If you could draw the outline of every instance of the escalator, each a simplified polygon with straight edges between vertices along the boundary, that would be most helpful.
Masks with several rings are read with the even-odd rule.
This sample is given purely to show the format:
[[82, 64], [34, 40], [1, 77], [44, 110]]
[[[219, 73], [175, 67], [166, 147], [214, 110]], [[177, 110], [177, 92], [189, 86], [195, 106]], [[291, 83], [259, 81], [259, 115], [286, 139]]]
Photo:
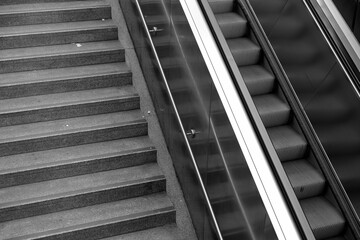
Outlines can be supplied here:
[[294, 116], [293, 111], [288, 102], [272, 70], [271, 64], [264, 54], [262, 49], [259, 45], [251, 27], [240, 7], [235, 4], [233, 0], [208, 0], [217, 20], [224, 37], [242, 76], [269, 136], [286, 172], [311, 228], [316, 239], [347, 239], [349, 227], [347, 222], [333, 196], [326, 178], [318, 166], [311, 147], [302, 132], [301, 126], [298, 121]]

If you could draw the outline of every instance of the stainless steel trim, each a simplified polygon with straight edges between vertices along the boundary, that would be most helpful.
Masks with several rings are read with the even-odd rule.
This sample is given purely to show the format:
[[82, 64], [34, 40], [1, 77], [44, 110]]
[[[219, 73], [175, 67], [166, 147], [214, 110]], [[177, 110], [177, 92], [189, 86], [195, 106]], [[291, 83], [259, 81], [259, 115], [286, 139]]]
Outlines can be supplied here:
[[[182, 123], [181, 119], [169, 86], [165, 79], [166, 79], [165, 75], [162, 68], [160, 68], [161, 75], [167, 90], [172, 105], [183, 136], [192, 161], [194, 165], [194, 167], [196, 171], [196, 175], [201, 186], [206, 202], [209, 211], [216, 230], [216, 234], [219, 240], [223, 240], [220, 229], [213, 210], [211, 206], [210, 200], [206, 191], [206, 189], [201, 177], [201, 175], [195, 159], [189, 142], [187, 136], [187, 134]], [[149, 31], [147, 31], [147, 36], [150, 42], [151, 47], [155, 55], [158, 65], [161, 66], [161, 65], [160, 61], [156, 52], [155, 46], [153, 42]], [[141, 10], [141, 8], [138, 0], [136, 0], [136, 5], [139, 12], [140, 13], [142, 22], [146, 29], [146, 22]]]
[[[314, 15], [309, 5], [306, 0], [303, 0], [303, 2], [308, 10], [314, 21], [327, 43], [337, 60], [344, 72], [348, 80], [352, 86], [358, 97], [360, 97], [360, 93], [357, 88], [354, 84], [348, 72], [343, 63], [340, 59], [337, 53], [332, 45], [329, 40], [327, 36], [324, 32], [324, 31], [320, 25], [320, 24]], [[320, 0], [316, 0], [318, 1]]]
[[253, 127], [236, 89], [220, 52], [199, 6], [197, 2], [192, 0], [179, 0], [182, 6], [193, 32], [213, 80], [230, 122], [250, 170], [253, 177], [278, 238], [292, 240], [301, 239], [301, 238], [292, 215], [287, 205], [273, 173]]
[[332, 0], [317, 0], [318, 3], [334, 29], [336, 33], [342, 42], [358, 69], [360, 69], [360, 46], [358, 41], [351, 30]]

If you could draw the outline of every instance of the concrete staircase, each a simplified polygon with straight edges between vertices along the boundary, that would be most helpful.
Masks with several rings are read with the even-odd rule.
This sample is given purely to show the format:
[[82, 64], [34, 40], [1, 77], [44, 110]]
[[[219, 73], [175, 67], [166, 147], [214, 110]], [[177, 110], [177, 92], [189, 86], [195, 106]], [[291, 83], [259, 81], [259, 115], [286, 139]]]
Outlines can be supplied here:
[[157, 151], [148, 136], [147, 123], [140, 110], [140, 98], [132, 84], [132, 74], [125, 61], [125, 51], [118, 39], [117, 27], [111, 19], [111, 7], [104, 1], [1, 0], [0, 5], [0, 98], [0, 239], [167, 239], [180, 239], [175, 222], [175, 208], [166, 193], [166, 180], [157, 163]]

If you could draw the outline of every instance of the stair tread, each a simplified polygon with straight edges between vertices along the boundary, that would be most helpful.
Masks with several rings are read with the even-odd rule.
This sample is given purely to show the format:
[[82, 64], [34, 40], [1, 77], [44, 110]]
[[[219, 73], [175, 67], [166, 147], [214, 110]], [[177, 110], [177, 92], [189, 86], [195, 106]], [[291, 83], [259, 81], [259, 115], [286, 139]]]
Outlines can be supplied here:
[[112, 223], [118, 221], [131, 217], [133, 218], [143, 215], [153, 214], [160, 210], [167, 211], [174, 211], [173, 206], [169, 199], [164, 192], [150, 195], [97, 205], [87, 207], [64, 211], [33, 217], [1, 223], [0, 225], [0, 229], [2, 229], [2, 237], [7, 238], [17, 237], [26, 235], [39, 234], [46, 235], [51, 231], [52, 235], [57, 232], [76, 230], [74, 229], [82, 229], [88, 225], [94, 226], [108, 222]]
[[79, 91], [51, 94], [26, 97], [0, 100], [0, 114], [15, 113], [34, 110], [42, 109], [47, 108], [67, 106], [77, 104], [92, 103], [112, 100], [119, 99], [134, 98], [138, 98], [138, 95], [133, 87], [134, 86], [124, 86], [120, 87], [104, 88]]
[[0, 189], [0, 209], [25, 204], [29, 204], [43, 201], [71, 196], [75, 194], [82, 194], [88, 192], [101, 191], [101, 190], [123, 185], [130, 184], [137, 181], [141, 182], [147, 179], [158, 178], [164, 178], [157, 163], [151, 163], [142, 165], [114, 170], [71, 177], [17, 186]]
[[218, 13], [231, 12], [233, 9], [234, 1], [232, 0], [208, 0], [209, 3], [214, 13]]
[[305, 139], [289, 125], [280, 126], [276, 127], [268, 128], [268, 132], [274, 146], [278, 154], [281, 161], [291, 160], [304, 158], [307, 148], [307, 143]]
[[324, 239], [336, 236], [340, 234], [344, 230], [345, 226], [345, 220], [341, 214], [329, 201], [322, 197], [317, 197], [313, 198], [310, 198], [299, 201], [304, 211], [306, 217], [313, 231], [314, 235], [316, 239]]
[[234, 38], [238, 38], [246, 34], [247, 28], [247, 21], [238, 14], [234, 12], [229, 12], [231, 13], [226, 13], [216, 14], [215, 16], [217, 20], [221, 30], [224, 35], [226, 39]]
[[267, 70], [263, 67], [259, 65], [252, 65], [250, 66], [244, 66], [239, 68], [239, 70], [244, 80], [251, 95], [256, 95], [268, 93], [272, 91], [274, 87], [275, 79], [273, 75]]
[[7, 86], [11, 86], [21, 84], [28, 84], [36, 82], [42, 82], [72, 79], [93, 76], [100, 76], [109, 74], [120, 73], [130, 73], [130, 70], [126, 63], [122, 62], [117, 63], [113, 63], [92, 65], [73, 67], [53, 69], [40, 70], [34, 71], [30, 71], [7, 73], [0, 74], [0, 87]]
[[237, 38], [233, 39], [228, 39], [227, 42], [229, 47], [238, 66], [245, 66], [257, 64], [259, 60], [261, 51], [261, 48], [256, 44], [248, 38]]
[[102, 129], [111, 126], [117, 126], [125, 124], [142, 123], [146, 122], [144, 118], [143, 119], [140, 110], [133, 110], [131, 111], [127, 111], [108, 114], [104, 114], [60, 120], [27, 124], [5, 127], [0, 128], [0, 144], [9, 142], [14, 141], [18, 141], [36, 138], [61, 133], [69, 133], [78, 132], [82, 130]]
[[140, 151], [146, 149], [155, 149], [148, 136], [141, 136], [143, 137], [138, 137], [101, 142], [70, 147], [54, 149], [45, 151], [34, 152], [0, 157], [0, 174], [17, 173], [21, 171], [25, 171], [42, 167], [47, 167], [61, 165], [65, 163], [84, 161], [98, 157], [104, 157], [128, 153], [134, 151]]
[[36, 12], [34, 13], [43, 12], [61, 10], [71, 10], [75, 9], [94, 8], [107, 6], [106, 7], [110, 6], [105, 2], [100, 0], [93, 0], [91, 1], [76, 1], [62, 2], [42, 3], [22, 4], [8, 5], [4, 5], [0, 6], [0, 15], [14, 14], [19, 13], [27, 13]]
[[40, 24], [21, 26], [4, 27], [0, 27], [0, 37], [15, 36], [19, 36], [33, 34], [41, 34], [59, 32], [68, 32], [82, 30], [100, 29], [109, 28], [118, 28], [112, 20], [103, 20], [105, 21], [97, 20], [94, 21], [84, 21], [74, 22], [60, 23], [44, 24]]
[[92, 42], [82, 43], [79, 47], [75, 44], [54, 45], [50, 46], [33, 47], [13, 49], [0, 50], [0, 61], [7, 61], [11, 60], [32, 58], [39, 57], [43, 57], [57, 55], [71, 55], [75, 54], [96, 52], [118, 50], [123, 50], [121, 43], [117, 40], [112, 40], [110, 41], [106, 41]]
[[300, 159], [302, 160], [297, 160], [285, 162], [283, 166], [288, 176], [296, 195], [300, 199], [312, 197], [322, 194], [325, 188], [326, 181], [321, 173], [319, 173], [306, 159]]
[[277, 95], [273, 94], [267, 94], [265, 95], [260, 95], [253, 97], [254, 102], [260, 115], [265, 127], [270, 127], [282, 125], [287, 123], [289, 119], [291, 110], [289, 105], [278, 97]]
[[180, 231], [179, 230], [175, 224], [169, 224], [164, 226], [145, 230], [126, 234], [121, 235], [113, 237], [101, 239], [104, 240], [145, 240], [149, 239], [158, 240], [178, 240], [185, 239], [181, 237]]

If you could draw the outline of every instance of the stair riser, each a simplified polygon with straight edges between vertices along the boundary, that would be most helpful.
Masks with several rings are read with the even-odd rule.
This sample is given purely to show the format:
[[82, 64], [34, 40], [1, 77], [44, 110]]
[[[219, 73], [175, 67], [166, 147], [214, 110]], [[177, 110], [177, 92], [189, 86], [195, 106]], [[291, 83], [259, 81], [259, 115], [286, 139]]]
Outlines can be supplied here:
[[60, 68], [76, 66], [82, 66], [86, 65], [106, 63], [121, 62], [125, 61], [125, 53], [123, 49], [121, 50], [117, 50], [97, 52], [76, 54], [70, 55], [60, 55], [54, 56], [33, 58], [23, 59], [9, 60], [0, 62], [0, 73], [8, 73], [15, 72], [36, 70], [47, 69]]
[[31, 152], [47, 150], [57, 148], [86, 144], [98, 142], [114, 140], [118, 139], [131, 137], [142, 136], [147, 134], [147, 122], [140, 122], [135, 124], [123, 126], [115, 127], [111, 127], [104, 129], [93, 130], [85, 131], [80, 131], [76, 133], [72, 133], [66, 134], [66, 133], [53, 136], [43, 137], [36, 138], [27, 140], [17, 141], [0, 144], [0, 156], [5, 156], [24, 153]]
[[280, 160], [283, 161], [287, 161], [291, 160], [300, 159], [307, 155], [308, 151], [307, 145], [303, 145], [305, 146], [290, 147], [286, 149], [279, 149], [275, 148]]
[[112, 113], [122, 111], [138, 109], [140, 108], [140, 100], [138, 96], [131, 96], [127, 97], [129, 98], [106, 101], [91, 103], [87, 103], [75, 105], [66, 106], [35, 110], [31, 111], [19, 111], [14, 113], [4, 114], [0, 114], [0, 127], [15, 125], [32, 123], [46, 121], [86, 116], [100, 114]]
[[0, 99], [14, 98], [48, 94], [68, 92], [111, 87], [121, 86], [128, 85], [132, 84], [132, 72], [127, 72], [125, 73], [110, 74], [102, 76], [91, 76], [87, 77], [70, 79], [53, 81], [47, 81], [35, 83], [23, 84], [12, 86], [0, 87]]
[[241, 25], [237, 23], [235, 24], [224, 24], [220, 25], [221, 31], [223, 32], [224, 36], [226, 39], [237, 38], [243, 37], [248, 31], [247, 24], [242, 22]]
[[51, 45], [63, 44], [90, 42], [111, 40], [115, 40], [119, 38], [118, 37], [117, 28], [113, 28], [101, 29], [83, 30], [66, 32], [35, 34], [24, 35], [12, 36], [3, 37], [0, 45], [0, 49], [9, 49], [25, 47], [31, 47]]
[[89, 193], [85, 193], [69, 197], [58, 196], [59, 198], [30, 204], [20, 205], [8, 208], [4, 208], [0, 210], [0, 222], [8, 221], [45, 214], [77, 208], [121, 200], [165, 191], [166, 189], [166, 182], [164, 178], [159, 179], [150, 180], [135, 184], [99, 191]]
[[283, 125], [288, 123], [290, 118], [290, 111], [284, 111], [282, 112], [277, 112], [273, 114], [266, 114], [260, 115], [261, 118], [266, 128], [267, 127], [271, 127]]
[[[84, 240], [95, 240], [119, 235], [142, 230], [163, 226], [167, 224], [175, 223], [176, 219], [176, 215], [174, 210], [168, 209], [163, 210], [165, 211], [158, 211], [154, 213], [147, 215], [143, 216], [139, 216], [135, 218], [123, 219], [117, 219], [119, 220], [107, 223], [99, 223], [98, 225], [90, 226], [92, 225], [86, 226], [86, 225], [81, 229], [67, 229], [60, 233], [51, 233], [35, 236], [37, 235], [31, 236], [33, 239], [50, 240], [67, 240], [71, 239]], [[15, 238], [18, 240], [22, 240], [29, 239], [29, 235], [25, 237]]]
[[6, 14], [0, 15], [0, 27], [4, 27], [26, 25], [40, 24], [55, 23], [67, 22], [84, 21], [90, 20], [111, 19], [111, 8], [106, 6], [102, 7], [78, 9], [74, 10], [62, 10], [39, 12]]
[[125, 155], [106, 157], [81, 162], [67, 163], [58, 166], [48, 167], [40, 167], [36, 169], [0, 175], [0, 188], [8, 187], [25, 184], [29, 184], [44, 181], [57, 179], [99, 172], [112, 170], [129, 167], [150, 163], [156, 162], [156, 150], [143, 149], [138, 152]]
[[260, 60], [261, 55], [260, 51], [242, 51], [237, 52], [233, 52], [233, 55], [234, 59], [238, 66], [245, 66], [257, 64]]

